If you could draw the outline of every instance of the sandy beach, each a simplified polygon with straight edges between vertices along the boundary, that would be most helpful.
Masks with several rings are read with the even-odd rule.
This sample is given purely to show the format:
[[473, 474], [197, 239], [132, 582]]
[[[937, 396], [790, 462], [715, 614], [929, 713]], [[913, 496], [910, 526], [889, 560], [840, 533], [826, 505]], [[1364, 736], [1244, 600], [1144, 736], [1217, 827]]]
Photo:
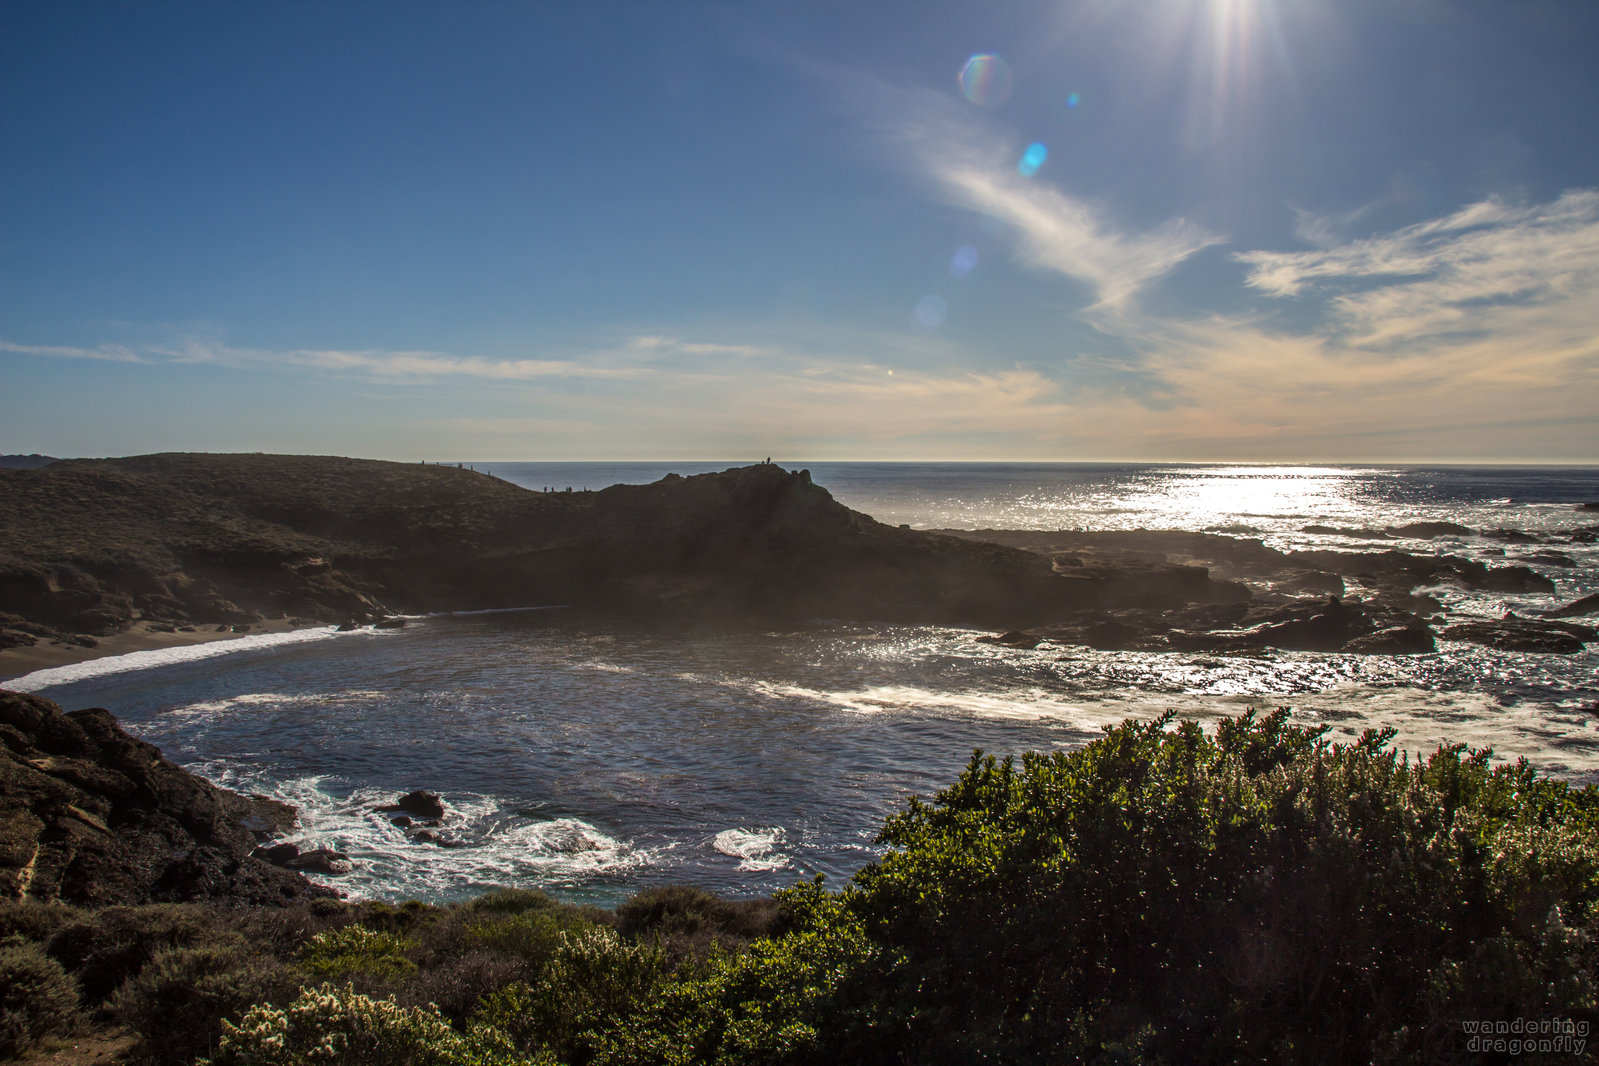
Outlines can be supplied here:
[[0, 688], [8, 680], [15, 679], [36, 671], [137, 652], [236, 639], [245, 636], [288, 632], [323, 623], [304, 623], [284, 618], [252, 625], [247, 632], [237, 632], [214, 623], [197, 623], [191, 631], [166, 632], [154, 627], [160, 624], [140, 621], [124, 632], [99, 638], [94, 648], [41, 638], [34, 646], [0, 649]]

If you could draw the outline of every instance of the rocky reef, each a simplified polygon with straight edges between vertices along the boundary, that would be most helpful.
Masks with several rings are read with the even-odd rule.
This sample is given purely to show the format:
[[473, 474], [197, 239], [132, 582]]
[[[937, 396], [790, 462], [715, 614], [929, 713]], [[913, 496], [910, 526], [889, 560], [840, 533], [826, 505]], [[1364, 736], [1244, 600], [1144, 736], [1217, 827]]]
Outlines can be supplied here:
[[0, 897], [96, 905], [197, 900], [242, 905], [275, 905], [332, 893], [291, 872], [251, 856], [259, 840], [284, 832], [296, 821], [294, 809], [273, 800], [240, 795], [209, 784], [164, 759], [157, 749], [122, 732], [109, 712], [97, 708], [66, 713], [49, 700], [0, 689]]
[[[1495, 566], [1449, 554], [1421, 554], [1391, 548], [1379, 551], [1278, 551], [1253, 538], [1176, 531], [1054, 532], [989, 530], [944, 533], [1024, 549], [1049, 559], [1055, 572], [1085, 590], [1070, 609], [1047, 624], [1012, 630], [987, 639], [1011, 646], [1034, 647], [1044, 642], [1117, 650], [1252, 653], [1269, 649], [1412, 655], [1433, 651], [1439, 637], [1521, 652], [1572, 654], [1599, 638], [1599, 630], [1582, 623], [1551, 621], [1599, 610], [1599, 597], [1590, 596], [1544, 612], [1546, 619], [1461, 620], [1449, 626], [1440, 601], [1424, 591], [1444, 586], [1503, 593], [1550, 594], [1557, 588], [1549, 578], [1525, 564]], [[1423, 523], [1386, 530], [1309, 529], [1372, 540], [1472, 535], [1474, 531], [1452, 523]], [[1569, 535], [1583, 538], [1586, 528]]]

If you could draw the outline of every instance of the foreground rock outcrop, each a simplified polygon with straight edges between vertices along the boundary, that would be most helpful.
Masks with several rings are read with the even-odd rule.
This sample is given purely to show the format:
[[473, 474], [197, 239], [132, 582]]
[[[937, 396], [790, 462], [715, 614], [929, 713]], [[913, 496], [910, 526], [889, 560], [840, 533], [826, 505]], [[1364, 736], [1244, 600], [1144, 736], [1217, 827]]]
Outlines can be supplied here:
[[209, 784], [162, 758], [158, 749], [123, 732], [108, 711], [95, 709], [65, 713], [50, 700], [0, 689], [0, 898], [24, 898], [87, 905], [206, 900], [236, 905], [271, 905], [332, 893], [291, 872], [250, 856], [260, 838], [284, 831], [294, 823], [294, 809], [275, 801], [236, 794]]

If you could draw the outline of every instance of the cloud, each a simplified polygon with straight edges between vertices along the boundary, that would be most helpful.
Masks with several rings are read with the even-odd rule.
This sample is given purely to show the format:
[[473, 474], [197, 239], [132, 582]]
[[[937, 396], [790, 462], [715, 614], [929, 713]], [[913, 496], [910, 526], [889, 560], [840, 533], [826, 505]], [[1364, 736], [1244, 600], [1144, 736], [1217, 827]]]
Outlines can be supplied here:
[[1000, 219], [1011, 228], [1017, 258], [1031, 267], [1063, 275], [1090, 287], [1098, 305], [1120, 306], [1196, 252], [1223, 240], [1190, 222], [1175, 218], [1142, 233], [1116, 227], [1103, 209], [1040, 180], [1023, 177], [1015, 167], [1022, 148], [1016, 140], [976, 123], [953, 98], [933, 90], [895, 87], [878, 79], [853, 77], [851, 98], [875, 101], [876, 132], [897, 154], [906, 151], [914, 173], [947, 202]]
[[55, 358], [83, 359], [129, 363], [140, 363], [149, 361], [122, 345], [102, 345], [95, 348], [82, 348], [78, 347], [23, 345], [0, 341], [0, 352], [6, 352]]
[[[140, 350], [109, 344], [90, 349], [58, 346], [21, 345], [0, 340], [0, 351], [55, 358], [92, 359], [147, 364], [200, 364], [292, 368], [401, 384], [454, 378], [512, 382], [528, 382], [558, 379], [624, 379], [666, 372], [656, 361], [673, 358], [703, 364], [726, 358], [746, 359], [777, 354], [775, 349], [757, 345], [691, 341], [664, 335], [640, 335], [629, 338], [617, 346], [558, 358], [492, 358], [423, 350], [343, 349], [258, 349], [227, 344], [212, 329], [160, 343], [143, 345]], [[673, 372], [686, 372], [680, 365]]]
[[1599, 207], [1599, 191], [1573, 190], [1550, 202], [1520, 206], [1489, 199], [1405, 228], [1306, 252], [1245, 252], [1235, 258], [1251, 267], [1246, 283], [1299, 311], [1320, 310], [1317, 326], [1284, 326], [1280, 315], [1214, 315], [1187, 321], [1143, 319], [1126, 321], [1126, 339], [1142, 354], [1144, 368], [1167, 383], [1180, 402], [1162, 415], [1159, 435], [1177, 444], [1231, 440], [1240, 454], [1271, 446], [1328, 447], [1353, 457], [1579, 458], [1599, 448]]
[[1334, 328], [1352, 347], [1393, 348], [1465, 333], [1487, 334], [1567, 317], [1578, 332], [1587, 316], [1571, 300], [1587, 303], [1599, 288], [1599, 190], [1572, 190], [1551, 202], [1516, 208], [1494, 199], [1472, 204], [1447, 217], [1416, 224], [1397, 231], [1306, 252], [1249, 251], [1233, 257], [1249, 267], [1246, 284], [1275, 297], [1307, 296], [1331, 287], [1330, 309]]

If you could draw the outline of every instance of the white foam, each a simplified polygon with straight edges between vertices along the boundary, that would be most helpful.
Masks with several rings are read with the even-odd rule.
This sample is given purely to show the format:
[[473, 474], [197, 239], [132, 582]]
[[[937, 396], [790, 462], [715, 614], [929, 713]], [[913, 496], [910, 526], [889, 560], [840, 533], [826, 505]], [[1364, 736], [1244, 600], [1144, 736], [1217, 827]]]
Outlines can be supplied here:
[[712, 848], [723, 855], [741, 859], [737, 869], [747, 871], [771, 871], [787, 867], [790, 862], [789, 857], [778, 850], [778, 845], [784, 840], [785, 832], [780, 826], [753, 829], [739, 828], [724, 830], [716, 834], [710, 842]]
[[114, 674], [153, 669], [240, 652], [261, 650], [355, 634], [373, 635], [392, 631], [353, 630], [340, 633], [335, 626], [320, 626], [280, 633], [250, 634], [228, 639], [139, 651], [93, 659], [84, 662], [35, 671], [0, 683], [13, 690], [28, 692]]
[[362, 703], [385, 697], [385, 693], [372, 690], [353, 689], [322, 693], [294, 694], [270, 692], [260, 693], [245, 693], [221, 699], [198, 701], [159, 711], [161, 718], [191, 718], [206, 722], [225, 717], [237, 711], [264, 708], [336, 706], [353, 703]]
[[[237, 791], [262, 793], [297, 807], [300, 819], [296, 832], [283, 839], [305, 850], [328, 848], [348, 854], [356, 867], [349, 875], [311, 879], [356, 895], [387, 899], [440, 898], [497, 885], [571, 886], [656, 863], [667, 847], [645, 848], [612, 836], [592, 824], [575, 817], [542, 818], [520, 811], [491, 795], [461, 792], [443, 793], [447, 813], [436, 828], [413, 824], [411, 833], [393, 823], [396, 814], [376, 809], [393, 802], [399, 789], [364, 786], [346, 791], [334, 775], [315, 775], [273, 782], [257, 767], [241, 759], [227, 759], [189, 767], [206, 778]], [[416, 839], [420, 828], [426, 828], [438, 841]]]

